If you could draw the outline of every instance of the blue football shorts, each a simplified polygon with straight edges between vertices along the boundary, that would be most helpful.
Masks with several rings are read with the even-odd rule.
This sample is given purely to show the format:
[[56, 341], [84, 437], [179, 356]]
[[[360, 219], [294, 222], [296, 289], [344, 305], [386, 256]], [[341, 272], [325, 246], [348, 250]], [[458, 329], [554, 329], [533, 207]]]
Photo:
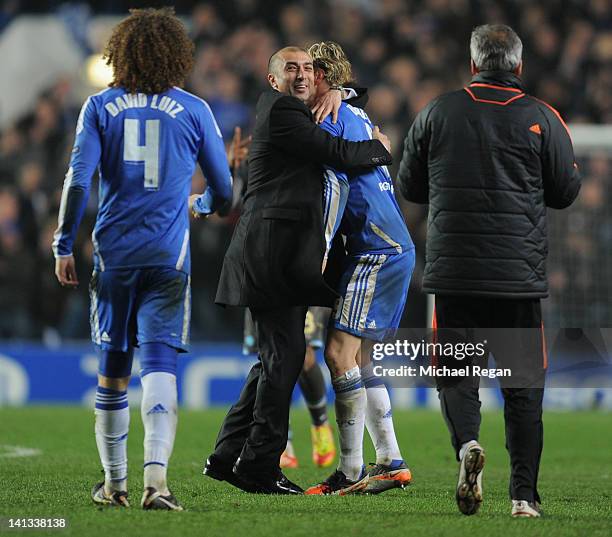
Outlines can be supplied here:
[[190, 328], [191, 304], [190, 276], [173, 268], [165, 267], [94, 271], [90, 283], [90, 318], [92, 341], [103, 350], [121, 351], [126, 352], [129, 348], [145, 343], [163, 343], [184, 352], [188, 351]]
[[411, 277], [415, 263], [415, 249], [411, 249], [402, 253], [382, 254], [368, 254], [348, 256], [338, 290], [340, 297], [337, 301], [332, 314], [333, 327], [361, 338], [380, 341], [393, 336], [399, 326], [405, 305]]

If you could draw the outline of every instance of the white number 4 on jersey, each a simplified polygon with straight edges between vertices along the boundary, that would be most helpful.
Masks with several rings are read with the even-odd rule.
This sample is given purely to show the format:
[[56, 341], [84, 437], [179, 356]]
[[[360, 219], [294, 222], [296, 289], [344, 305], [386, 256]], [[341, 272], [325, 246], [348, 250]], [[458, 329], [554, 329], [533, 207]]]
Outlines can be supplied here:
[[139, 163], [144, 161], [144, 187], [148, 190], [157, 190], [159, 187], [159, 154], [160, 120], [145, 120], [145, 145], [139, 145], [139, 141], [140, 123], [138, 119], [124, 119], [124, 153], [123, 157], [125, 161]]

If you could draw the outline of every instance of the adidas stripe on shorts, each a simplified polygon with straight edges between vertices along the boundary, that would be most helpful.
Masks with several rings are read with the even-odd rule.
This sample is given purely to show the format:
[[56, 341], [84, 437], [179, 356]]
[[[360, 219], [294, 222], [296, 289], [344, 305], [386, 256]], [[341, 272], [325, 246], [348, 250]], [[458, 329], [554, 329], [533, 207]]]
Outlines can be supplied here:
[[377, 341], [381, 341], [393, 335], [399, 326], [406, 301], [409, 285], [415, 262], [415, 249], [411, 249], [402, 253], [368, 254], [348, 256], [338, 290], [340, 295], [332, 314], [333, 326], [337, 329], [359, 337]]

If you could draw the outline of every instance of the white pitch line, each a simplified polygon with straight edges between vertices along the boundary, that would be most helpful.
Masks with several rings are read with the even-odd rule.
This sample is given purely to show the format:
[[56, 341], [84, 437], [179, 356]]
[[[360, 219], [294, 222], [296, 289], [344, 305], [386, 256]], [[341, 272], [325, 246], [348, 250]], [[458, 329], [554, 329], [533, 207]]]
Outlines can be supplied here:
[[9, 458], [30, 457], [37, 456], [42, 454], [42, 450], [34, 448], [30, 448], [21, 446], [9, 445], [0, 445], [0, 458]]

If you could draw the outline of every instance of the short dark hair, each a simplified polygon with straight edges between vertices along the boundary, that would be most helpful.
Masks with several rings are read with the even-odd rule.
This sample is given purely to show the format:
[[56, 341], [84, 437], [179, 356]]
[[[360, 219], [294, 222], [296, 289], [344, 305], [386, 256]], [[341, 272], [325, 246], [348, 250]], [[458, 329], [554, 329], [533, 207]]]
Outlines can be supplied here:
[[130, 93], [141, 92], [149, 94], [161, 93], [174, 86], [182, 86], [193, 66], [194, 45], [188, 35], [184, 26], [174, 13], [174, 9], [168, 7], [159, 9], [132, 9], [129, 16], [115, 27], [106, 47], [104, 53], [108, 65], [112, 66], [114, 74], [110, 87], [123, 87]]
[[284, 52], [303, 52], [309, 54], [306, 49], [298, 46], [287, 46], [277, 51], [269, 58], [268, 65], [268, 73], [273, 74], [279, 74], [274, 71], [277, 69], [279, 60], [280, 60]]
[[513, 71], [517, 69], [521, 61], [523, 45], [520, 39], [513, 29], [506, 25], [500, 24], [487, 24], [476, 27], [472, 32], [470, 42], [470, 50], [471, 58], [477, 68], [482, 71], [490, 70]]

